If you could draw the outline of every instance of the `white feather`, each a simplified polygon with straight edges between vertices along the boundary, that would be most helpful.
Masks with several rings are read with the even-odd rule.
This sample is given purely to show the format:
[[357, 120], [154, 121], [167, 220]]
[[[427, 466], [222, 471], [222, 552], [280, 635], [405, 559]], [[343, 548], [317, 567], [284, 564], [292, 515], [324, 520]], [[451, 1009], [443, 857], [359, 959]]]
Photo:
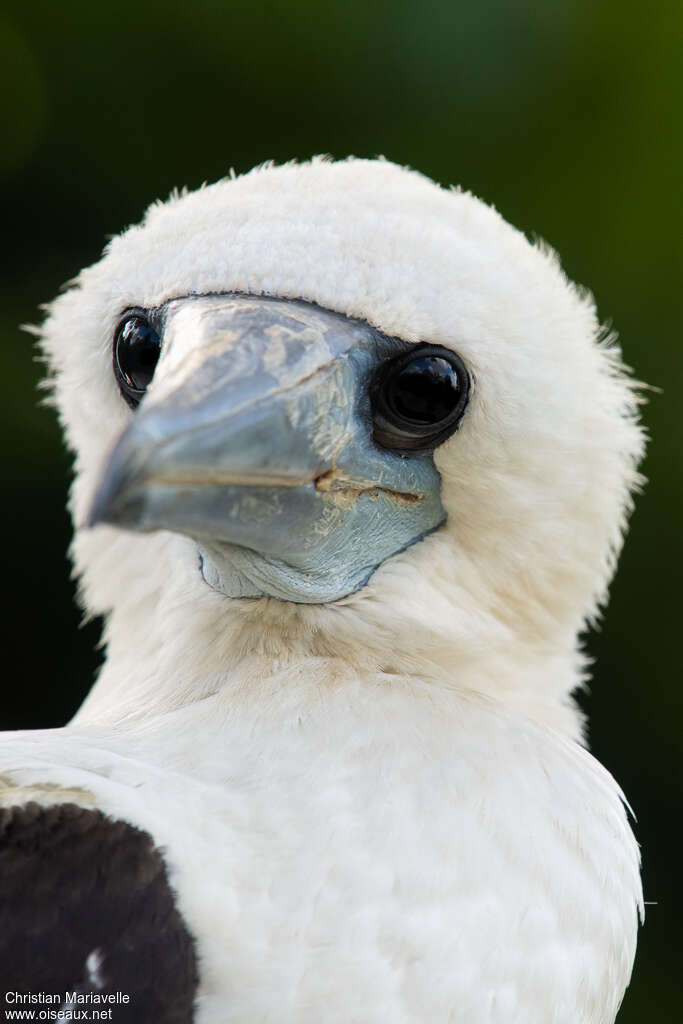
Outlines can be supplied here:
[[106, 615], [107, 661], [82, 710], [68, 729], [6, 737], [0, 767], [13, 780], [6, 801], [64, 799], [48, 782], [146, 829], [165, 850], [180, 907], [198, 942], [200, 961], [199, 1023], [369, 1021], [477, 1024], [607, 1024], [613, 1020], [631, 972], [641, 897], [637, 851], [615, 782], [580, 745], [582, 724], [571, 695], [585, 674], [577, 636], [602, 603], [619, 548], [642, 449], [635, 394], [613, 340], [603, 341], [591, 298], [568, 283], [552, 253], [531, 244], [480, 201], [384, 161], [317, 162], [263, 168], [151, 207], [143, 223], [111, 241], [104, 257], [51, 305], [43, 335], [65, 433], [76, 457], [72, 508], [81, 524], [108, 450], [130, 416], [110, 372], [112, 335], [121, 310], [195, 292], [238, 291], [302, 298], [368, 321], [387, 334], [453, 347], [472, 370], [475, 389], [462, 427], [436, 454], [449, 521], [443, 528], [382, 566], [363, 590], [327, 607], [230, 600], [206, 587], [197, 571], [195, 544], [175, 535], [134, 536], [109, 528], [77, 531], [73, 551], [86, 609]]

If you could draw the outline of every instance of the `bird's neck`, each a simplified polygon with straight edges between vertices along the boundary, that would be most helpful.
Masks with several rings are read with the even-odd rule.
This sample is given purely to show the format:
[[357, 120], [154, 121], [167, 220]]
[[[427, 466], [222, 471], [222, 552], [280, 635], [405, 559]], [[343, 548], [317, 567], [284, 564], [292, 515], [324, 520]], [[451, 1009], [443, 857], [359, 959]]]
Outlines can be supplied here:
[[477, 633], [470, 620], [459, 623], [452, 611], [448, 629], [443, 628], [445, 615], [432, 605], [430, 616], [383, 614], [381, 603], [361, 598], [332, 608], [296, 606], [272, 600], [227, 602], [208, 591], [197, 601], [160, 607], [156, 615], [137, 618], [131, 608], [111, 614], [106, 631], [108, 654], [99, 678], [76, 719], [79, 725], [93, 724], [111, 726], [155, 717], [216, 695], [235, 708], [255, 700], [274, 710], [291, 702], [298, 690], [309, 699], [338, 685], [401, 686], [412, 680], [430, 688], [434, 695], [451, 692], [483, 696], [575, 738], [580, 738], [581, 721], [570, 695], [579, 680], [580, 666], [571, 636], [558, 637], [557, 644], [535, 644], [488, 618]]
[[106, 660], [97, 681], [76, 719], [79, 723], [109, 726], [156, 717], [217, 694], [236, 707], [246, 694], [254, 694], [275, 711], [299, 684], [310, 698], [337, 679], [374, 686], [378, 678], [391, 686], [407, 679], [425, 684], [434, 695], [455, 691], [477, 695], [524, 714], [575, 738], [581, 734], [581, 720], [570, 696], [586, 671], [575, 639], [583, 618], [573, 609], [550, 611], [544, 593], [534, 600], [491, 586], [476, 560], [462, 557], [456, 564], [447, 537], [388, 562], [373, 577], [369, 585], [344, 600], [328, 605], [298, 605], [267, 598], [232, 600], [206, 586], [198, 570], [196, 546], [184, 538], [162, 533], [139, 537], [105, 530], [77, 532], [73, 552], [81, 578], [81, 598], [92, 612], [105, 615]]

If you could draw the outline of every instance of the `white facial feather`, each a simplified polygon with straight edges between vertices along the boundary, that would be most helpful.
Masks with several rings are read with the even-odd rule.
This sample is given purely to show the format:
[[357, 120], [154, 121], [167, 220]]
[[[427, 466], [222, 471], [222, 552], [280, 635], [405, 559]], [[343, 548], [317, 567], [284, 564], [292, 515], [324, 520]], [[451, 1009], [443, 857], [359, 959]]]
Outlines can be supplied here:
[[108, 663], [90, 701], [101, 719], [139, 713], [152, 706], [173, 707], [220, 689], [238, 664], [257, 657], [285, 661], [309, 654], [344, 657], [360, 671], [413, 672], [439, 685], [496, 697], [575, 736], [581, 728], [569, 698], [583, 671], [576, 636], [604, 598], [621, 540], [644, 441], [636, 420], [637, 398], [613, 340], [603, 338], [591, 298], [567, 281], [551, 251], [531, 244], [491, 209], [467, 193], [443, 190], [420, 175], [383, 161], [314, 162], [259, 170], [151, 206], [143, 222], [110, 242], [101, 260], [50, 306], [41, 341], [53, 371], [57, 406], [76, 459], [72, 506], [77, 525], [82, 523], [108, 451], [131, 416], [111, 373], [112, 337], [121, 312], [131, 306], [153, 306], [189, 293], [236, 291], [304, 299], [367, 321], [388, 335], [451, 347], [461, 356], [474, 378], [473, 394], [461, 427], [435, 454], [449, 521], [435, 534], [384, 564], [361, 591], [333, 605], [306, 607], [266, 600], [232, 601], [207, 589], [197, 570], [195, 545], [167, 532], [141, 537], [108, 528], [77, 529], [73, 553], [87, 610], [107, 615]]

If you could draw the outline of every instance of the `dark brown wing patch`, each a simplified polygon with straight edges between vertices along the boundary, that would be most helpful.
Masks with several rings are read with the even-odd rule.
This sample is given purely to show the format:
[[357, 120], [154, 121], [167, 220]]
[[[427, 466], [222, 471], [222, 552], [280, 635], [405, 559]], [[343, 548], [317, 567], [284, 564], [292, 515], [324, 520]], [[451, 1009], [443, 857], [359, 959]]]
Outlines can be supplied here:
[[0, 975], [2, 992], [65, 994], [69, 992], [129, 995], [130, 1002], [114, 1004], [111, 1019], [124, 1024], [191, 1024], [198, 977], [194, 942], [175, 905], [162, 856], [148, 833], [94, 811], [68, 803], [45, 807], [32, 803], [0, 811]]

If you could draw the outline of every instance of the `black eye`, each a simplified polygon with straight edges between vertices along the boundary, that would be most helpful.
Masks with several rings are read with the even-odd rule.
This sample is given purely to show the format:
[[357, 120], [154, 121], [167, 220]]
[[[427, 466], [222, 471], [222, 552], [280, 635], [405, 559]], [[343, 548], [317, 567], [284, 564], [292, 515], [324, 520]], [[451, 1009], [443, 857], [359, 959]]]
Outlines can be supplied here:
[[113, 357], [115, 374], [123, 397], [133, 409], [138, 405], [152, 379], [160, 353], [161, 342], [159, 335], [144, 316], [137, 314], [126, 317], [119, 325], [115, 335]]
[[469, 392], [469, 376], [461, 360], [454, 352], [439, 346], [423, 345], [381, 366], [374, 379], [371, 391], [374, 426], [373, 437], [376, 442], [386, 448], [410, 451], [426, 451], [434, 449], [451, 435], [459, 424], [467, 404]]

